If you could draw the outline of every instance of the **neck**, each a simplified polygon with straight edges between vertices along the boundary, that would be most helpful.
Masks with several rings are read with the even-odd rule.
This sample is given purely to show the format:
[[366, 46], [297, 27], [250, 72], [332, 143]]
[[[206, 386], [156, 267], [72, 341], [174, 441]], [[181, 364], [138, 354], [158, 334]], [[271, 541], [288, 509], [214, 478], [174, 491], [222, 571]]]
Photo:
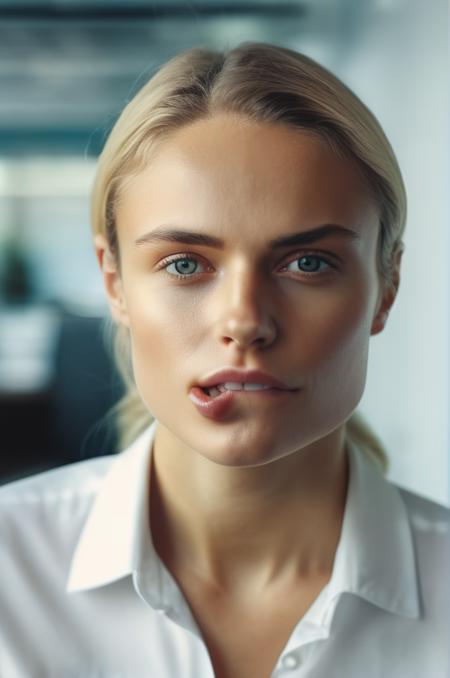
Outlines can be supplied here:
[[308, 446], [270, 463], [252, 467], [232, 467], [220, 465], [185, 447], [158, 423], [153, 449], [150, 496], [153, 540], [157, 551], [169, 569], [188, 568], [193, 576], [224, 589], [245, 581], [261, 588], [286, 578], [298, 577], [311, 579], [330, 575], [341, 530], [348, 485], [348, 464], [345, 449], [343, 427]]

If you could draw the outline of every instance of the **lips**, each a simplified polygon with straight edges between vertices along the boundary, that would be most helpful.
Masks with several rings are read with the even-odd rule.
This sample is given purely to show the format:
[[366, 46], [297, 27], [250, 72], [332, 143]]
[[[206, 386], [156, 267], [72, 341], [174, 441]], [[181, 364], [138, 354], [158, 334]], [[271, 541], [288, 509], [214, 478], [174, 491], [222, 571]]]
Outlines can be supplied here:
[[205, 388], [222, 386], [227, 383], [250, 384], [257, 384], [280, 390], [296, 390], [270, 374], [259, 370], [240, 370], [233, 368], [224, 368], [206, 376], [199, 381], [196, 385]]
[[285, 403], [287, 399], [293, 396], [293, 392], [299, 389], [281, 389], [270, 387], [266, 389], [261, 389], [257, 391], [246, 391], [242, 389], [236, 390], [229, 390], [225, 389], [221, 392], [211, 386], [211, 394], [207, 393], [207, 387], [201, 387], [197, 385], [191, 387], [188, 394], [189, 398], [199, 412], [205, 417], [211, 420], [218, 421], [222, 421], [229, 417], [233, 416], [234, 407], [241, 403], [246, 403], [247, 407], [251, 407], [255, 413], [261, 408], [279, 408]]

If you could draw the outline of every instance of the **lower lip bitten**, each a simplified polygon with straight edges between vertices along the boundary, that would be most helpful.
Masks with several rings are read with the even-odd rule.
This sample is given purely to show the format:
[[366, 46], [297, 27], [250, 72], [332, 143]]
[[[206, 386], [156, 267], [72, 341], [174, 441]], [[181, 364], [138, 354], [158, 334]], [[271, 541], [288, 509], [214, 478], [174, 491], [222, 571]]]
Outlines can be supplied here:
[[193, 386], [189, 392], [189, 398], [200, 412], [205, 416], [213, 419], [217, 419], [225, 415], [237, 396], [241, 397], [255, 399], [277, 399], [288, 394], [292, 393], [292, 391], [272, 388], [268, 389], [254, 390], [220, 390], [216, 387], [204, 388], [197, 386]]

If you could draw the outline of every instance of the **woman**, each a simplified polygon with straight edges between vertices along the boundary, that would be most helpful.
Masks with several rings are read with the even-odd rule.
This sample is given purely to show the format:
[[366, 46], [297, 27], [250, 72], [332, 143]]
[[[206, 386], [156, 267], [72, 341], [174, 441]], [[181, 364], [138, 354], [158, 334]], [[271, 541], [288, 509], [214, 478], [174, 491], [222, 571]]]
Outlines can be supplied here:
[[368, 678], [445, 677], [448, 670], [448, 509], [389, 483], [382, 474], [388, 463], [381, 444], [354, 412], [364, 391], [370, 337], [383, 331], [398, 291], [406, 208], [403, 181], [393, 152], [375, 117], [339, 80], [305, 56], [273, 45], [246, 43], [224, 54], [202, 49], [187, 50], [163, 66], [126, 107], [110, 135], [100, 159], [93, 192], [92, 215], [95, 247], [116, 332], [116, 355], [129, 389], [117, 411], [124, 451], [119, 455], [80, 462], [6, 487], [1, 494], [6, 537], [2, 633], [4, 676], [115, 676], [171, 678], [262, 678], [277, 676]]

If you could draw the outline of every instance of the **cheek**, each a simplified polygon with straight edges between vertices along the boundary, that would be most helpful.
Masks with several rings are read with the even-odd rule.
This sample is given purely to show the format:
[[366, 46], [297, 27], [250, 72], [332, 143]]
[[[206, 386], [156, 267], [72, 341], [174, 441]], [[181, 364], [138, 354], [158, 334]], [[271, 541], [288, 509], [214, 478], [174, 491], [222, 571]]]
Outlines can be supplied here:
[[304, 364], [299, 367], [300, 373], [304, 367], [305, 378], [312, 403], [316, 403], [321, 416], [329, 415], [330, 421], [338, 422], [348, 417], [358, 404], [364, 391], [366, 380], [370, 331], [375, 301], [369, 286], [362, 283], [360, 287], [353, 287], [351, 293], [333, 301], [331, 298], [311, 312], [312, 322], [310, 326], [309, 339], [304, 351], [299, 346], [299, 355]]
[[127, 304], [130, 326], [132, 361], [135, 380], [142, 397], [146, 402], [157, 386], [159, 397], [170, 396], [173, 391], [173, 382], [181, 376], [175, 365], [187, 365], [198, 342], [198, 330], [195, 329], [199, 319], [191, 306], [176, 299], [159, 294], [144, 295], [140, 290], [135, 292], [131, 291], [129, 297], [132, 301]]
[[310, 297], [299, 307], [295, 322], [297, 329], [295, 338], [298, 346], [298, 358], [300, 363], [304, 361], [304, 367], [317, 368], [329, 361], [333, 362], [349, 352], [353, 352], [360, 344], [366, 342], [370, 327], [370, 307], [366, 292], [362, 287], [356, 290], [352, 288], [347, 295], [340, 290], [334, 294], [330, 293]]

